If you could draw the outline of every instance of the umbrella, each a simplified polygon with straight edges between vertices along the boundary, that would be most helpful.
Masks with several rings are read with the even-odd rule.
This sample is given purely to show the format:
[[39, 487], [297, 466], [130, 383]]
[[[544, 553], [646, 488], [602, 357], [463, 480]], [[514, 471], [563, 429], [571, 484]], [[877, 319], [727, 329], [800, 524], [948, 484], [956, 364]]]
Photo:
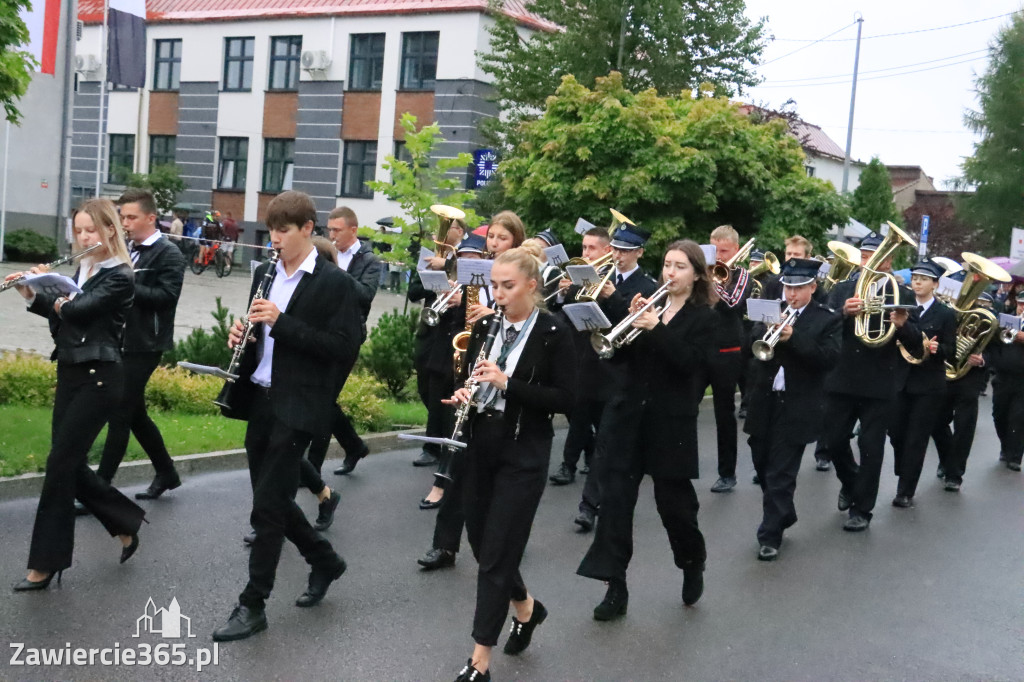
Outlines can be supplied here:
[[1015, 281], [1024, 281], [1024, 259], [1023, 259], [1015, 263], [1011, 263], [1009, 268], [1007, 268], [1009, 274], [1013, 277]]
[[998, 256], [989, 259], [990, 261], [1003, 268], [1009, 270], [1010, 268], [1015, 262], [1010, 259], [1011, 258]]
[[911, 278], [911, 269], [907, 268], [893, 272], [893, 274], [897, 277], [903, 280], [904, 283], [909, 283]]
[[487, 236], [487, 232], [489, 225], [482, 225], [472, 231], [472, 235], [473, 234], [485, 237]]

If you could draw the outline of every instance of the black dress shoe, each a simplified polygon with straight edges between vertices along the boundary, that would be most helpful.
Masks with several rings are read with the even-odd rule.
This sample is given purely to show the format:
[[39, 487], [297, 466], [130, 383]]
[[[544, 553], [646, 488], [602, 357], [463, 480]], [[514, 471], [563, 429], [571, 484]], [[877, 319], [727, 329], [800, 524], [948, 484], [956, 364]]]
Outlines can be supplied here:
[[1021, 463], [1019, 462], [1007, 461], [1006, 465], [1009, 470], [1017, 472], [1021, 472]]
[[952, 492], [959, 492], [961, 489], [961, 482], [956, 481], [951, 479], [946, 479], [944, 482], [944, 490]]
[[563, 486], [573, 483], [575, 478], [575, 469], [567, 464], [563, 462], [560, 466], [557, 472], [549, 477], [549, 481], [556, 486]]
[[153, 500], [159, 498], [164, 492], [180, 487], [181, 481], [176, 472], [171, 475], [166, 477], [160, 474], [156, 475], [153, 481], [146, 490], [135, 494], [135, 499], [146, 500]]
[[897, 494], [894, 498], [892, 502], [892, 506], [899, 508], [909, 508], [914, 506], [913, 499], [912, 497], [907, 495]]
[[845, 491], [841, 489], [839, 492], [837, 502], [837, 507], [839, 511], [847, 511], [851, 505], [851, 501], [849, 497]]
[[369, 448], [364, 444], [363, 449], [358, 453], [354, 455], [346, 454], [346, 455], [341, 466], [334, 470], [334, 475], [346, 475], [353, 471], [358, 461], [365, 457], [369, 454]]
[[440, 507], [443, 501], [443, 496], [435, 501], [430, 501], [425, 498], [422, 498], [419, 503], [419, 508], [422, 510], [431, 510], [436, 509]]
[[137, 533], [131, 536], [131, 541], [129, 545], [123, 547], [120, 557], [120, 563], [122, 564], [132, 557], [138, 548], [139, 544], [139, 538]]
[[820, 459], [816, 461], [815, 467], [817, 471], [822, 472], [828, 472], [831, 468], [831, 463], [827, 460], [822, 460]]
[[472, 659], [468, 659], [466, 664], [460, 672], [455, 682], [491, 682], [491, 677], [488, 671], [481, 672], [472, 666]]
[[761, 545], [758, 554], [758, 560], [763, 561], [773, 561], [777, 559], [779, 553], [779, 549], [765, 545]]
[[608, 588], [605, 596], [602, 602], [593, 610], [593, 618], [598, 621], [609, 621], [626, 615], [628, 604], [628, 590], [625, 582], [620, 580], [611, 580], [608, 584]]
[[588, 532], [593, 529], [595, 521], [595, 515], [592, 511], [584, 510], [575, 518], [574, 522], [579, 528], [579, 532]]
[[251, 546], [255, 542], [256, 538], [256, 534], [255, 530], [253, 530], [247, 534], [243, 538], [243, 543], [247, 546]]
[[264, 609], [251, 608], [243, 605], [238, 605], [233, 610], [226, 625], [214, 631], [211, 638], [217, 642], [242, 640], [267, 629], [267, 621]]
[[336, 490], [332, 490], [329, 498], [318, 505], [318, 516], [314, 524], [314, 529], [318, 531], [325, 531], [332, 525], [336, 511], [341, 499], [340, 495]]
[[91, 513], [86, 507], [76, 500], [74, 503], [74, 512], [76, 517], [87, 516], [91, 514]]
[[736, 477], [719, 477], [711, 488], [711, 492], [719, 493], [730, 492], [736, 485]]
[[456, 558], [456, 553], [452, 551], [443, 549], [433, 548], [416, 562], [421, 565], [425, 571], [429, 571], [454, 566]]
[[590, 474], [591, 468], [588, 464], [584, 464], [580, 470], [581, 475], [586, 475]]
[[1008, 458], [1004, 451], [1000, 451], [999, 456], [999, 461], [1002, 462], [1007, 462]]
[[44, 579], [40, 581], [31, 581], [26, 578], [11, 586], [14, 592], [38, 591], [47, 589], [56, 574], [58, 586], [61, 582], [63, 569], [55, 573], [51, 573]]
[[867, 530], [870, 524], [870, 520], [862, 516], [852, 516], [843, 524], [843, 530], [849, 532], [861, 532]]
[[704, 588], [704, 564], [702, 563], [683, 569], [683, 573], [684, 577], [682, 589], [682, 600], [686, 606], [691, 606], [697, 602], [703, 594]]
[[307, 589], [296, 601], [296, 606], [303, 607], [310, 607], [320, 602], [326, 594], [331, 583], [339, 578], [345, 571], [347, 567], [345, 561], [339, 558], [338, 563], [329, 568], [314, 567], [310, 572]]
[[752, 477], [752, 484], [756, 485], [760, 485], [760, 479], [757, 473], [755, 473]]
[[418, 458], [413, 461], [413, 466], [418, 467], [425, 467], [437, 465], [439, 460], [437, 456], [424, 450], [420, 454]]
[[534, 629], [544, 621], [549, 613], [539, 600], [535, 600], [532, 614], [529, 620], [524, 623], [513, 617], [510, 634], [503, 650], [506, 655], [516, 655], [522, 652], [530, 645]]

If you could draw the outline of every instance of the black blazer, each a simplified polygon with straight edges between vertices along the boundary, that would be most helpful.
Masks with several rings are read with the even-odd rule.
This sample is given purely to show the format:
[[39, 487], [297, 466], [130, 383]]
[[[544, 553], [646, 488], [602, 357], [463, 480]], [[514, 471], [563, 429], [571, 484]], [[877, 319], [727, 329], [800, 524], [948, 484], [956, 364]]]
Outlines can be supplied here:
[[[578, 366], [577, 401], [590, 400], [600, 402], [606, 401], [611, 393], [613, 378], [609, 363], [601, 361], [594, 350], [590, 341], [592, 332], [576, 330], [562, 310], [565, 305], [577, 303], [576, 296], [580, 289], [578, 285], [571, 285], [560, 303], [555, 296], [547, 303], [549, 310], [560, 317], [572, 333]], [[650, 285], [643, 283], [645, 287]]]
[[[64, 304], [59, 315], [53, 310], [56, 295], [38, 292], [29, 310], [48, 319], [50, 330], [56, 344], [51, 360], [72, 364], [94, 361], [120, 361], [125, 323], [134, 296], [134, 280], [131, 265], [120, 264], [113, 267], [101, 269], [86, 281], [80, 294]], [[77, 281], [77, 270], [73, 278]]]
[[[826, 375], [838, 359], [842, 342], [842, 321], [840, 316], [821, 304], [811, 301], [795, 321], [790, 339], [776, 344], [774, 357], [768, 362], [754, 361], [752, 378], [748, 384], [749, 403], [747, 417], [744, 423], [744, 432], [753, 436], [765, 438], [774, 430], [786, 435], [786, 441], [804, 444], [818, 440], [822, 429], [823, 417], [824, 382]], [[785, 390], [783, 397], [784, 408], [776, 421], [772, 423], [772, 387], [780, 366], [784, 368]], [[767, 330], [763, 323], [756, 323], [751, 334], [754, 340], [762, 338]]]
[[150, 246], [136, 246], [140, 256], [134, 266], [135, 286], [134, 304], [128, 316], [124, 341], [124, 352], [161, 352], [174, 348], [173, 336], [176, 308], [181, 292], [186, 264], [180, 249], [163, 236]]
[[[553, 437], [552, 418], [555, 413], [567, 413], [573, 405], [577, 376], [577, 365], [570, 329], [553, 314], [541, 310], [505, 390], [505, 413], [506, 437], [516, 440], [537, 440], [550, 441]], [[477, 358], [494, 316], [486, 316], [474, 325], [468, 349], [463, 358], [464, 371]]]
[[903, 390], [910, 394], [942, 393], [945, 389], [945, 362], [955, 356], [956, 318], [954, 311], [937, 300], [934, 301], [919, 319], [918, 328], [929, 340], [936, 336], [938, 343], [938, 351], [930, 356], [922, 363], [918, 365], [911, 364]]
[[[632, 344], [618, 350], [609, 362], [621, 365], [627, 378], [610, 398], [603, 415], [599, 437], [607, 452], [615, 454], [605, 462], [612, 471], [640, 471], [655, 476], [673, 479], [690, 479], [699, 477], [695, 423], [699, 403], [694, 384], [696, 374], [713, 342], [716, 316], [710, 307], [687, 303], [667, 324], [660, 324], [650, 331], [642, 332]], [[686, 420], [692, 421], [692, 433], [679, 425]]]
[[[609, 320], [614, 324], [624, 318], [628, 313], [631, 301], [638, 292], [645, 298], [650, 296], [658, 287], [658, 283], [638, 268], [616, 288], [610, 296], [599, 303]], [[617, 273], [613, 273], [611, 280], [613, 284]]]
[[[868, 347], [854, 335], [855, 321], [853, 317], [843, 317], [843, 337], [840, 357], [835, 367], [826, 379], [825, 390], [829, 392], [890, 401], [902, 387], [909, 367], [896, 346], [895, 340], [899, 340], [908, 351], [919, 357], [922, 351], [922, 338], [918, 325], [918, 314], [913, 310], [907, 323], [895, 333], [893, 340], [881, 347]], [[854, 295], [856, 280], [848, 280], [835, 286], [830, 294], [829, 307], [841, 315], [844, 302]], [[913, 294], [901, 286], [901, 301], [913, 301]]]
[[371, 247], [367, 242], [360, 240], [360, 249], [352, 258], [346, 271], [355, 281], [355, 288], [363, 322], [367, 321], [371, 306], [379, 285], [381, 264]]
[[998, 338], [994, 338], [987, 346], [984, 355], [986, 366], [994, 369], [993, 386], [1019, 384], [1024, 383], [1024, 345], [1016, 342], [1005, 344]]
[[[329, 434], [334, 402], [341, 384], [355, 361], [360, 343], [361, 320], [353, 279], [338, 267], [318, 256], [313, 273], [304, 273], [287, 307], [269, 332], [275, 341], [270, 393], [276, 417], [291, 428], [319, 436]], [[246, 419], [251, 400], [257, 388], [249, 379], [257, 367], [260, 343], [250, 344], [246, 348], [233, 396], [234, 417]], [[270, 264], [265, 262], [256, 271], [249, 298], [249, 303]], [[262, 325], [256, 325], [254, 332], [258, 340], [262, 337]]]

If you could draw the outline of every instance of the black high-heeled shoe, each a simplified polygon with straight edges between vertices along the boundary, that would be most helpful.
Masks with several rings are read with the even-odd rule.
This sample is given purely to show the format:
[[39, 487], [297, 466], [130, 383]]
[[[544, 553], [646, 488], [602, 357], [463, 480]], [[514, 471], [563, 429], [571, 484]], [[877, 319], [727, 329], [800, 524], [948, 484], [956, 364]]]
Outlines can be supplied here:
[[55, 574], [57, 577], [57, 584], [61, 584], [63, 568], [55, 573], [51, 573], [44, 579], [40, 581], [30, 581], [27, 577], [12, 586], [13, 591], [17, 592], [36, 591], [47, 589]]
[[124, 546], [121, 553], [120, 560], [121, 564], [125, 563], [136, 551], [139, 545], [139, 538], [137, 533], [131, 535], [131, 542], [128, 546]]

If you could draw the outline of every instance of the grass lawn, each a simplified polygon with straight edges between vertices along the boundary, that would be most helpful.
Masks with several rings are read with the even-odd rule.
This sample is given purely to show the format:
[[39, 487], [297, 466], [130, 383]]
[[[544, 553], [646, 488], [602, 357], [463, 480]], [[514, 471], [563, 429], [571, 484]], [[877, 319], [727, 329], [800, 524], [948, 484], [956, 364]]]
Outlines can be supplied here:
[[[0, 477], [43, 471], [50, 446], [51, 409], [8, 405], [2, 405], [0, 409], [0, 422], [5, 426], [0, 431]], [[217, 416], [197, 416], [167, 412], [151, 411], [151, 415], [163, 435], [168, 451], [173, 456], [242, 448], [246, 423]], [[392, 424], [426, 424], [426, 410], [421, 403], [393, 403], [389, 401], [385, 405]], [[92, 464], [98, 463], [105, 439], [106, 427], [90, 449], [89, 459]], [[145, 455], [133, 436], [129, 442], [126, 461], [144, 459]]]

